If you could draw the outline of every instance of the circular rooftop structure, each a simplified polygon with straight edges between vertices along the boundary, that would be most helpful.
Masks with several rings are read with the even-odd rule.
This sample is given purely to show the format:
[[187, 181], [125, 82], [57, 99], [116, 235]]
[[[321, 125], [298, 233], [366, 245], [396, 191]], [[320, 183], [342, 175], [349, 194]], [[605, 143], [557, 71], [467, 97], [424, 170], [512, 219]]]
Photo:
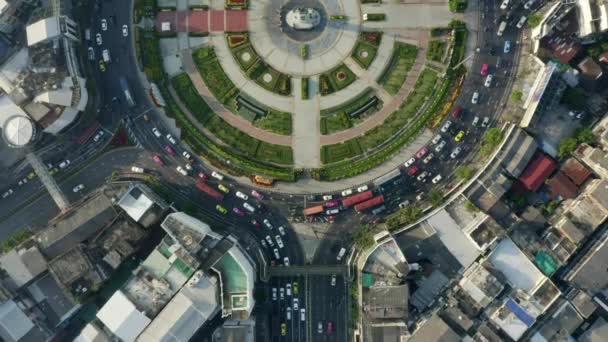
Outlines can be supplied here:
[[321, 21], [321, 17], [320, 12], [313, 8], [295, 8], [287, 12], [286, 17], [286, 23], [291, 27], [296, 30], [310, 30], [319, 25]]
[[3, 129], [3, 136], [6, 142], [10, 145], [14, 147], [22, 147], [26, 145], [32, 141], [35, 133], [35, 128], [33, 122], [28, 118], [24, 116], [20, 115], [14, 115], [6, 120]]

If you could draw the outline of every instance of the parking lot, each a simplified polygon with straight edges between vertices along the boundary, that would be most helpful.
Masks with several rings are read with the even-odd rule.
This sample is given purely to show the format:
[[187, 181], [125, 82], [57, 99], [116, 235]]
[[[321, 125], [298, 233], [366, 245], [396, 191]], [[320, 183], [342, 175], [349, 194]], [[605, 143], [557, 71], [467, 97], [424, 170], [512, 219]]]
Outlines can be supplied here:
[[[346, 333], [347, 291], [343, 276], [321, 275], [313, 275], [311, 276], [287, 277], [275, 277], [270, 280], [270, 298], [271, 302], [270, 333], [273, 341], [346, 341]], [[297, 311], [294, 303], [297, 299]]]

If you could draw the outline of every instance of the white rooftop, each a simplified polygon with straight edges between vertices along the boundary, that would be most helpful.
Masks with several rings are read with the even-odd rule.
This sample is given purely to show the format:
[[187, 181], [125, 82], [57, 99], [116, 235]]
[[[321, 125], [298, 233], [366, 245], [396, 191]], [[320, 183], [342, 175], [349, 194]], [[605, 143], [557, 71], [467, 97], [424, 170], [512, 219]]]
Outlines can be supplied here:
[[34, 133], [34, 126], [31, 120], [27, 117], [18, 115], [20, 116], [14, 116], [5, 122], [5, 124], [3, 127], [3, 133], [5, 138], [7, 142], [15, 146], [23, 146], [27, 144], [32, 140]]
[[133, 187], [119, 200], [118, 204], [134, 221], [138, 222], [141, 218], [154, 204], [153, 200], [148, 197], [137, 187]]
[[97, 326], [93, 323], [88, 323], [85, 327], [77, 337], [72, 342], [109, 342], [111, 341], [104, 331]]
[[0, 257], [0, 265], [14, 282], [19, 287], [23, 286], [47, 269], [47, 264], [39, 250], [35, 247], [28, 249], [22, 249], [18, 251], [14, 249], [5, 254]]
[[42, 19], [32, 24], [28, 25], [26, 29], [28, 46], [31, 46], [48, 39], [55, 38], [61, 34], [59, 21], [59, 17], [51, 17]]
[[516, 287], [525, 291], [530, 294], [545, 277], [541, 272], [529, 259], [514, 243], [511, 239], [505, 238], [499, 243], [490, 256], [489, 259], [496, 269], [503, 273], [510, 283]]
[[17, 305], [12, 299], [1, 304], [0, 305], [0, 325], [13, 340], [18, 341], [30, 331], [35, 326], [32, 322]]
[[481, 252], [473, 241], [467, 237], [455, 220], [450, 216], [446, 210], [441, 210], [427, 220], [427, 223], [433, 227], [437, 232], [438, 237], [442, 240], [446, 247], [464, 268], [468, 268], [477, 258]]
[[143, 312], [138, 311], [134, 304], [119, 290], [113, 295], [97, 314], [97, 318], [115, 335], [125, 342], [133, 342], [151, 321]]

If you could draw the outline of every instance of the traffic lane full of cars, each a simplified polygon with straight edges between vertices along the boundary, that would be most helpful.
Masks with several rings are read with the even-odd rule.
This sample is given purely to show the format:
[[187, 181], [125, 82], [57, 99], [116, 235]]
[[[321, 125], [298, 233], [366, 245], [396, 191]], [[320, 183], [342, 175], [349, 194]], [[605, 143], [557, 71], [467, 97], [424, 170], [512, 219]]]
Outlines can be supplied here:
[[308, 324], [310, 324], [308, 317], [306, 282], [304, 276], [298, 277], [275, 277], [270, 280], [270, 292], [269, 296], [271, 305], [271, 325], [270, 330], [273, 341], [306, 341]]
[[169, 166], [168, 160], [173, 161], [178, 164], [175, 168], [176, 172], [187, 178], [192, 178], [196, 182], [208, 183], [224, 195], [224, 199], [220, 200], [214, 207], [217, 212], [224, 216], [231, 216], [253, 230], [254, 235], [258, 238], [263, 250], [273, 265], [279, 265], [288, 266], [295, 262], [299, 262], [294, 249], [286, 247], [289, 241], [287, 224], [281, 224], [271, 216], [262, 202], [264, 195], [255, 189], [248, 192], [235, 187], [232, 183], [228, 183], [223, 175], [215, 171], [210, 172], [203, 169], [201, 165], [195, 164], [191, 155], [188, 151], [182, 149], [175, 138], [170, 134], [164, 134], [155, 125], [150, 128], [152, 133], [158, 140], [158, 146], [162, 146], [162, 152], [154, 153], [152, 158], [159, 167]]
[[[96, 16], [92, 16], [91, 27], [85, 30], [85, 39], [91, 43], [87, 48], [88, 56], [89, 60], [93, 61], [97, 60], [98, 67], [101, 72], [107, 71], [108, 64], [112, 62], [112, 53], [117, 44], [116, 44], [121, 38], [124, 42], [128, 42], [130, 27], [127, 23], [127, 18], [117, 18], [122, 13], [111, 8], [109, 13], [102, 9], [99, 1], [97, 1], [95, 7]], [[114, 59], [118, 62], [120, 59], [117, 54]]]

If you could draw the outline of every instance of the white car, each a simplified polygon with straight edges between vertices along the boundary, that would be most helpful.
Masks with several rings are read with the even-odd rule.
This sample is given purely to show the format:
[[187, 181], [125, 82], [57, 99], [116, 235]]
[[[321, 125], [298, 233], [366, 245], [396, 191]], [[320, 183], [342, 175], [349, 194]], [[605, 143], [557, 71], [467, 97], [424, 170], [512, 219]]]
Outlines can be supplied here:
[[362, 193], [360, 192], [364, 192], [368, 190], [368, 186], [366, 185], [362, 185], [364, 186], [361, 186], [357, 188], [357, 192]]
[[284, 257], [283, 260], [284, 266], [290, 266], [290, 262], [288, 257]]
[[420, 181], [422, 181], [430, 174], [426, 171], [422, 172], [422, 173], [418, 175], [417, 180]]
[[342, 190], [341, 194], [343, 197], [351, 195], [353, 193], [352, 189], [348, 189], [343, 191]]
[[224, 178], [224, 176], [219, 173], [215, 171], [213, 171], [211, 175], [213, 176], [211, 177], [218, 179], [220, 181], [222, 181]]
[[280, 236], [281, 235], [277, 235], [276, 234], [275, 239], [279, 248], [284, 248], [284, 245], [282, 240]]
[[101, 27], [102, 31], [107, 31], [108, 28], [107, 21], [104, 17], [102, 20], [101, 18]]
[[144, 169], [140, 167], [134, 166], [132, 166], [131, 171], [134, 173], [143, 173], [144, 171]]
[[263, 247], [266, 248], [268, 247], [265, 241], [266, 240], [261, 239], [263, 240], [260, 240]]
[[424, 158], [423, 163], [427, 164], [434, 158], [434, 154], [432, 153], [430, 153]]
[[9, 189], [3, 193], [2, 197], [3, 199], [8, 197], [8, 196], [12, 195], [14, 191], [11, 189]]
[[445, 146], [447, 144], [445, 140], [443, 140], [435, 147], [435, 151], [438, 153], [441, 152], [441, 151]]
[[181, 174], [184, 176], [187, 176], [188, 174], [186, 170], [180, 166], [177, 166], [176, 170]]
[[249, 197], [245, 194], [239, 191], [237, 191], [236, 194], [237, 197], [244, 200], [245, 201], [247, 201]]
[[69, 164], [70, 166], [70, 160], [66, 160], [64, 161], [59, 164], [59, 168], [62, 169], [66, 168]]
[[527, 10], [529, 10], [535, 2], [535, 0], [531, 0], [527, 1], [524, 5], [524, 8]]
[[159, 130], [155, 127], [153, 127], [152, 130], [153, 134], [158, 138], [160, 138], [162, 135]]
[[186, 163], [188, 164], [185, 164], [185, 169], [189, 171], [193, 170], [193, 168], [191, 164], [190, 163]]
[[285, 230], [283, 226], [279, 226], [278, 229], [279, 233], [283, 236], [287, 235], [286, 234]]
[[471, 102], [473, 104], [477, 104], [479, 100], [479, 94], [478, 92], [474, 92], [472, 97]]
[[319, 321], [318, 324], [318, 333], [321, 334], [323, 333], [323, 325], [322, 321]]
[[105, 133], [101, 130], [94, 136], [93, 140], [94, 142], [98, 142], [104, 134]]
[[481, 124], [481, 127], [485, 127], [484, 128], [488, 126], [490, 120], [489, 117], [484, 117], [484, 118]]
[[477, 116], [475, 116], [472, 122], [472, 126], [474, 127], [477, 126], [477, 125], [479, 121], [479, 117]]
[[324, 195], [323, 198], [323, 200], [327, 201], [332, 199], [334, 197], [331, 195]]
[[501, 3], [500, 8], [501, 10], [505, 10], [507, 9], [509, 4], [509, 0], [505, 0]]
[[18, 182], [19, 187], [20, 186], [21, 186], [27, 183], [28, 183], [28, 182], [27, 178], [25, 178], [21, 180]]
[[[440, 140], [441, 141], [442, 136], [440, 135], [442, 134], [438, 134], [432, 139], [431, 143], [433, 144], [437, 144]], [[447, 132], [447, 129], [446, 130]]]
[[279, 287], [279, 297], [282, 301], [284, 299], [285, 295], [285, 289], [281, 287], [280, 289]]
[[243, 205], [244, 208], [248, 211], [253, 214], [254, 212], [255, 214], [255, 208], [253, 206], [246, 202], [244, 202]]
[[[292, 294], [292, 286], [289, 282], [289, 284], [286, 284], [286, 294], [287, 296], [291, 296]], [[289, 307], [288, 309], [290, 309]]]
[[88, 57], [90, 61], [91, 59], [91, 61], [95, 60], [95, 53], [93, 47], [88, 47]]
[[96, 37], [96, 41], [97, 45], [101, 46], [102, 44], [102, 37], [100, 33], [97, 33], [95, 37]]
[[432, 179], [432, 183], [435, 184], [437, 184], [442, 178], [442, 176], [441, 175], [437, 175]]
[[291, 307], [287, 307], [286, 312], [286, 320], [291, 320], [291, 314], [292, 312]]
[[275, 301], [277, 300], [277, 288], [272, 288], [272, 300]]
[[517, 28], [520, 29], [523, 27], [527, 19], [527, 17], [526, 16], [522, 16], [516, 25]]
[[280, 260], [280, 256], [279, 252], [277, 248], [274, 248], [273, 251], [274, 255], [277, 260]]
[[265, 238], [267, 242], [270, 247], [274, 247], [274, 243], [272, 239], [268, 234]]
[[268, 219], [264, 219], [263, 222], [266, 227], [271, 230], [273, 229], [273, 225], [271, 223]]
[[461, 151], [461, 147], [456, 147], [452, 152], [450, 156], [453, 160], [454, 159], [458, 156]]
[[416, 159], [413, 157], [411, 158], [407, 161], [404, 163], [404, 167], [406, 167], [406, 168], [410, 166], [414, 163]]
[[182, 155], [185, 159], [190, 160], [192, 159], [191, 155], [186, 151], [184, 151], [183, 150]]
[[176, 144], [176, 140], [173, 138], [171, 134], [167, 134], [166, 136], [167, 140], [169, 140], [171, 144]]
[[306, 313], [305, 308], [301, 308], [300, 311], [301, 316], [300, 314], [301, 321], [305, 321], [306, 317]]
[[80, 184], [78, 185], [73, 188], [73, 192], [76, 193], [77, 193], [82, 190], [84, 189], [84, 185], [82, 184]]
[[127, 37], [128, 35], [128, 27], [126, 24], [122, 26], [122, 33], [123, 37]]
[[339, 213], [339, 209], [335, 208], [336, 209], [332, 209], [326, 210], [326, 215], [334, 215]]
[[335, 286], [336, 284], [336, 275], [334, 275], [336, 274], [332, 275], [331, 280], [331, 286]]
[[447, 133], [448, 130], [452, 123], [450, 120], [447, 120], [443, 126], [442, 125], [441, 132], [443, 133]]
[[489, 88], [491, 85], [493, 79], [493, 75], [491, 74], [489, 74], [486, 78], [485, 83], [484, 81], [484, 86]]
[[410, 201], [408, 200], [406, 200], [404, 201], [400, 203], [399, 204], [398, 206], [401, 210], [402, 209], [408, 206], [409, 204], [410, 206]]
[[294, 298], [293, 301], [293, 308], [294, 310], [298, 310], [299, 308], [299, 302], [298, 298]]

